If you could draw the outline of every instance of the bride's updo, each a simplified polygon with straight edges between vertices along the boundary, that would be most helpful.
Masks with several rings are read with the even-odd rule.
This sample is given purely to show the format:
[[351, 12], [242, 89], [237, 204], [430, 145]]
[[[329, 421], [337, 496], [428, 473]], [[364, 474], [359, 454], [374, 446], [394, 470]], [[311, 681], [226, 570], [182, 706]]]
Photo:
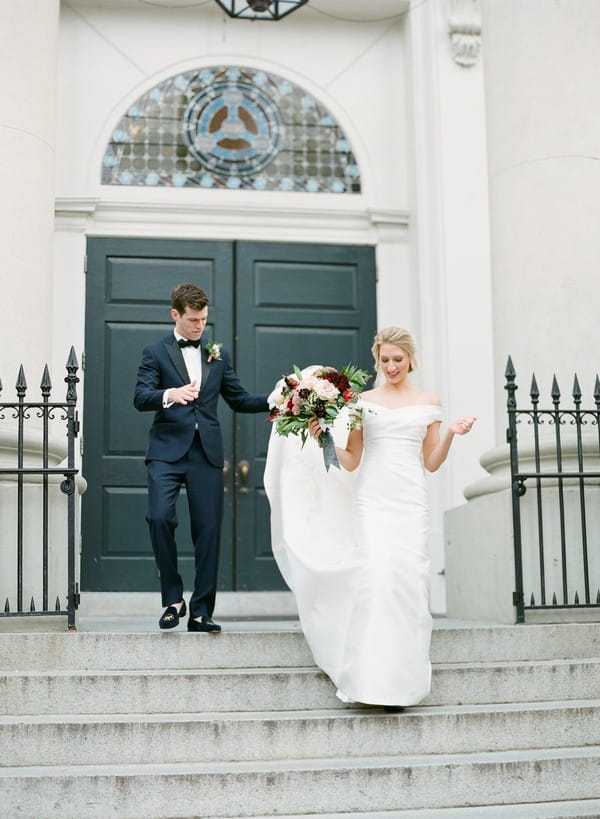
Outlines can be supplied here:
[[416, 346], [415, 341], [411, 333], [406, 329], [396, 326], [391, 326], [381, 330], [375, 335], [371, 349], [375, 362], [375, 370], [379, 370], [379, 355], [381, 345], [387, 343], [392, 344], [401, 348], [409, 355], [409, 372], [412, 372], [418, 365], [416, 358]]

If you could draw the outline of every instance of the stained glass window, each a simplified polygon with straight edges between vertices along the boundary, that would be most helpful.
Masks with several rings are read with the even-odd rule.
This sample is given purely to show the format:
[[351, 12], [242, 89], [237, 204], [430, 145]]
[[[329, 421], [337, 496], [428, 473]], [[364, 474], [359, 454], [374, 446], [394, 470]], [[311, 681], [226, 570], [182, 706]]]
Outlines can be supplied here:
[[103, 157], [101, 182], [106, 185], [163, 186], [348, 193], [361, 193], [360, 169], [347, 136], [330, 112], [306, 90], [274, 74], [248, 68], [220, 66], [185, 72], [160, 83], [137, 100], [121, 119], [112, 134]]

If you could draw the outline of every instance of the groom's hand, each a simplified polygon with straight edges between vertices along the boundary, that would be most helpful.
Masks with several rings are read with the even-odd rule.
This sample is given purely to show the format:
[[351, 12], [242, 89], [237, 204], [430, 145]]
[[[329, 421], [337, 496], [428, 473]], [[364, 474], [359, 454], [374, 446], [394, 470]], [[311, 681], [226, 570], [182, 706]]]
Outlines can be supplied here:
[[196, 380], [177, 388], [170, 388], [168, 397], [169, 403], [176, 403], [184, 405], [194, 400], [198, 397], [199, 391]]

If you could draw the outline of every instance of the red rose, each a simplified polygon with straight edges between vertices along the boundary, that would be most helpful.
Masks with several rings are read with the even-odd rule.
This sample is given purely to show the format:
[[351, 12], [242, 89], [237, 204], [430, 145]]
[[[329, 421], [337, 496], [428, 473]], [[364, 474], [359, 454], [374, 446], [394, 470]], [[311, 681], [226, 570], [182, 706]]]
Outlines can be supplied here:
[[349, 402], [353, 399], [354, 395], [353, 390], [349, 388], [343, 392], [342, 397], [344, 401], [344, 402], [348, 403]]

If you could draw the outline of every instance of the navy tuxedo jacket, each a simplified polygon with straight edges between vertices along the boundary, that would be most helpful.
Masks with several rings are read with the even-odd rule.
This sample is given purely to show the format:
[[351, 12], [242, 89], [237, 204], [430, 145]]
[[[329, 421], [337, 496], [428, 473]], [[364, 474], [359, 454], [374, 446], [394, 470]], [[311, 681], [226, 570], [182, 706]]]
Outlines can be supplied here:
[[220, 394], [233, 410], [239, 412], [268, 412], [267, 396], [248, 393], [242, 386], [232, 366], [228, 353], [221, 349], [221, 360], [212, 360], [209, 364], [206, 346], [201, 342], [202, 377], [198, 399], [185, 405], [175, 403], [168, 408], [162, 406], [164, 390], [188, 384], [190, 380], [181, 351], [172, 332], [164, 338], [145, 347], [138, 371], [133, 405], [140, 411], [155, 411], [155, 417], [150, 429], [146, 460], [158, 460], [173, 462], [180, 459], [190, 448], [197, 427], [205, 456], [216, 467], [222, 467], [224, 462], [222, 435], [217, 415], [217, 405]]

